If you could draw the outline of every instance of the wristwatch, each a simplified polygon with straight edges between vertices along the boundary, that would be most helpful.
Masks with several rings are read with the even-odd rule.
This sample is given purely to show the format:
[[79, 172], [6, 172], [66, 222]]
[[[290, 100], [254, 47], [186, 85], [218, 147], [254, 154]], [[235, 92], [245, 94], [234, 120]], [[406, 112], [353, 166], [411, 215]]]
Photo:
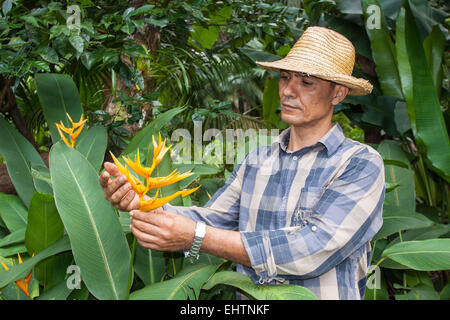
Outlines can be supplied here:
[[202, 221], [198, 221], [196, 225], [195, 234], [193, 242], [191, 247], [189, 251], [185, 251], [185, 257], [189, 258], [192, 261], [199, 258], [199, 254], [203, 239], [206, 233], [206, 224]]

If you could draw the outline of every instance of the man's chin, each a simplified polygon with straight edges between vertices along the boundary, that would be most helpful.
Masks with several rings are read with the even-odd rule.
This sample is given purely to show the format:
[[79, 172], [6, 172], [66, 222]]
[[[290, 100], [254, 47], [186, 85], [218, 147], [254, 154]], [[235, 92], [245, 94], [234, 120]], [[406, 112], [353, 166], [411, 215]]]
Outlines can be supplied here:
[[302, 116], [297, 115], [293, 115], [281, 112], [281, 120], [286, 123], [290, 125], [299, 125], [304, 123], [304, 120]]

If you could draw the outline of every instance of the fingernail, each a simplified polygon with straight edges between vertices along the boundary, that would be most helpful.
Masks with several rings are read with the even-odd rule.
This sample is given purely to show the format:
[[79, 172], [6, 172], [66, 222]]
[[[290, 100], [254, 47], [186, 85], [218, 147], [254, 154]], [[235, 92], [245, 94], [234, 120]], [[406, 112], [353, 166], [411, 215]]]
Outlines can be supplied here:
[[133, 217], [133, 212], [131, 210], [129, 213], [130, 217]]

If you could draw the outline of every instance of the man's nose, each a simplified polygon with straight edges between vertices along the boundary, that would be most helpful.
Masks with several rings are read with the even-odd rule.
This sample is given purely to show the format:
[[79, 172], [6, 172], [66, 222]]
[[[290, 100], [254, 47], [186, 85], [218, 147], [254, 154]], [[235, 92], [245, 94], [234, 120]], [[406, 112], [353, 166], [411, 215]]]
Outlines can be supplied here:
[[294, 77], [292, 77], [281, 90], [282, 97], [291, 97], [295, 98], [296, 97], [296, 93], [295, 86], [296, 86]]

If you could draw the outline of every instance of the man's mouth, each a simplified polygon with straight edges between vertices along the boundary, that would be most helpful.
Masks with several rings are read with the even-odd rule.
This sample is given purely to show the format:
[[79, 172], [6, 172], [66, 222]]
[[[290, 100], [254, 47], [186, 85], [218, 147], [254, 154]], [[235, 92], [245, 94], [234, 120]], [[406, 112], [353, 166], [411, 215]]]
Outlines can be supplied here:
[[301, 108], [288, 104], [283, 103], [282, 105], [281, 103], [282, 108], [286, 109], [287, 110], [301, 110]]

